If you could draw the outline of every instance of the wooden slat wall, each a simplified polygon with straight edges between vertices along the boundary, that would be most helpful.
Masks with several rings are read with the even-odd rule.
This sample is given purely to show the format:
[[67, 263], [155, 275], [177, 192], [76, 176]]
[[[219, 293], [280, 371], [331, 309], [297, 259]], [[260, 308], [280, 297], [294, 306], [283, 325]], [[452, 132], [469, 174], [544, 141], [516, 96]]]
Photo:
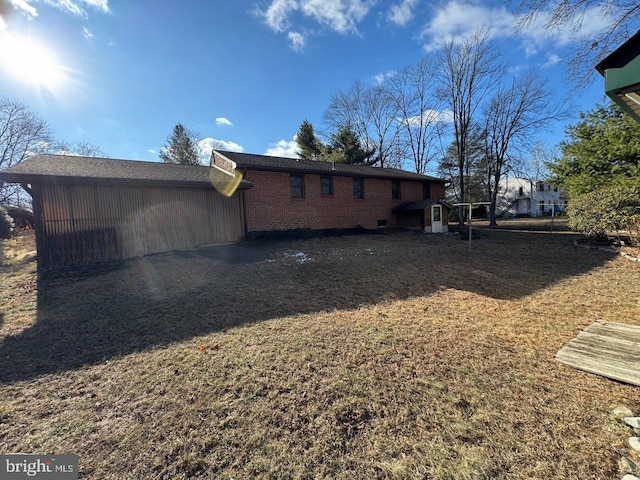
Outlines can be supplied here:
[[40, 189], [43, 229], [41, 243], [44, 251], [39, 254], [42, 269], [54, 266], [107, 261], [210, 244], [227, 243], [241, 240], [244, 235], [242, 196], [240, 191], [228, 199], [212, 189], [197, 188], [103, 186], [42, 185]]

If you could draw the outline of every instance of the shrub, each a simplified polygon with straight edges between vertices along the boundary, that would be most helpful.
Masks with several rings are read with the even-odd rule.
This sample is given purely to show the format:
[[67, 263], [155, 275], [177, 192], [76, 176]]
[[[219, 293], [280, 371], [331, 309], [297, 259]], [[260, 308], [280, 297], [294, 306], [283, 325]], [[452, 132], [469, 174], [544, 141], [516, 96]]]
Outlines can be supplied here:
[[14, 228], [13, 220], [9, 216], [4, 208], [0, 206], [0, 239], [4, 239], [8, 238], [12, 235]]
[[640, 227], [640, 189], [636, 187], [620, 186], [610, 186], [591, 192], [576, 196], [570, 203], [568, 210], [570, 228], [583, 233], [592, 238], [604, 238], [610, 235], [619, 236], [619, 232], [623, 231], [636, 236]]

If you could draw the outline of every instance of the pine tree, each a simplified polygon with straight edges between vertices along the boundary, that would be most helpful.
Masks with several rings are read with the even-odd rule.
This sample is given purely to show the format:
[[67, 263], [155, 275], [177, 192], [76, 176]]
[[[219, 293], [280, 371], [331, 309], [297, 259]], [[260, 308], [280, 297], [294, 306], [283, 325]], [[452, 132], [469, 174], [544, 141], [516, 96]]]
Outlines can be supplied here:
[[337, 132], [332, 135], [330, 147], [331, 159], [343, 163], [363, 165], [373, 165], [377, 160], [373, 157], [376, 151], [376, 147], [370, 148], [363, 148], [355, 132], [351, 126], [347, 125], [339, 128]]
[[323, 144], [316, 136], [313, 125], [309, 121], [305, 119], [302, 123], [296, 135], [296, 142], [298, 145], [298, 154], [302, 159], [317, 160], [321, 155]]
[[172, 133], [167, 139], [167, 144], [162, 147], [159, 155], [162, 160], [167, 163], [171, 163], [189, 165], [200, 165], [198, 149], [198, 136], [186, 128], [179, 122], [174, 128]]

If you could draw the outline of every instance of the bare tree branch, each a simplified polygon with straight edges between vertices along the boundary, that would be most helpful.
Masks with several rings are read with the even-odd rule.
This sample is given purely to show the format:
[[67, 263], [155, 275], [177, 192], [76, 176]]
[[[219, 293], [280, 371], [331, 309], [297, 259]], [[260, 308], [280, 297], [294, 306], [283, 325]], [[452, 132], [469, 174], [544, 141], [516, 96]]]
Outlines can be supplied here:
[[[48, 124], [34, 114], [22, 103], [0, 97], [0, 170], [7, 168], [20, 162], [32, 155], [45, 152], [52, 140], [51, 132]], [[0, 189], [0, 204], [7, 204], [18, 199], [21, 188], [15, 185], [2, 185]]]
[[581, 28], [586, 17], [596, 15], [600, 18], [609, 19], [608, 24], [592, 36], [578, 43], [567, 60], [569, 80], [575, 85], [575, 90], [579, 90], [589, 85], [594, 78], [595, 71], [594, 67], [609, 54], [627, 40], [640, 29], [640, 3], [636, 0], [562, 0], [558, 2], [554, 0], [519, 0], [517, 11], [520, 15], [517, 28], [524, 29], [537, 20], [542, 19], [545, 27], [549, 30], [568, 29], [573, 32], [578, 32]]

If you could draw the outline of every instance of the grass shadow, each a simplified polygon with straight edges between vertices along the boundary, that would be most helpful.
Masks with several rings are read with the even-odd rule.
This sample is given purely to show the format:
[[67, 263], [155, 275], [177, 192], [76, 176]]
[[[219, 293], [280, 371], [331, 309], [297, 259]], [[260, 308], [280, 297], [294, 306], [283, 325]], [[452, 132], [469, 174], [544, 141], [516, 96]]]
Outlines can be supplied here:
[[255, 322], [312, 312], [355, 309], [365, 305], [433, 294], [443, 288], [451, 288], [500, 299], [518, 299], [569, 277], [580, 275], [607, 262], [612, 255], [573, 248], [571, 236], [497, 231], [474, 243], [470, 253], [466, 243], [444, 237], [408, 233], [291, 241], [253, 241], [231, 246], [220, 246], [146, 257], [98, 268], [87, 268], [38, 279], [37, 320], [33, 326], [14, 336], [6, 337], [0, 345], [0, 382], [11, 382], [78, 368], [148, 349]]

